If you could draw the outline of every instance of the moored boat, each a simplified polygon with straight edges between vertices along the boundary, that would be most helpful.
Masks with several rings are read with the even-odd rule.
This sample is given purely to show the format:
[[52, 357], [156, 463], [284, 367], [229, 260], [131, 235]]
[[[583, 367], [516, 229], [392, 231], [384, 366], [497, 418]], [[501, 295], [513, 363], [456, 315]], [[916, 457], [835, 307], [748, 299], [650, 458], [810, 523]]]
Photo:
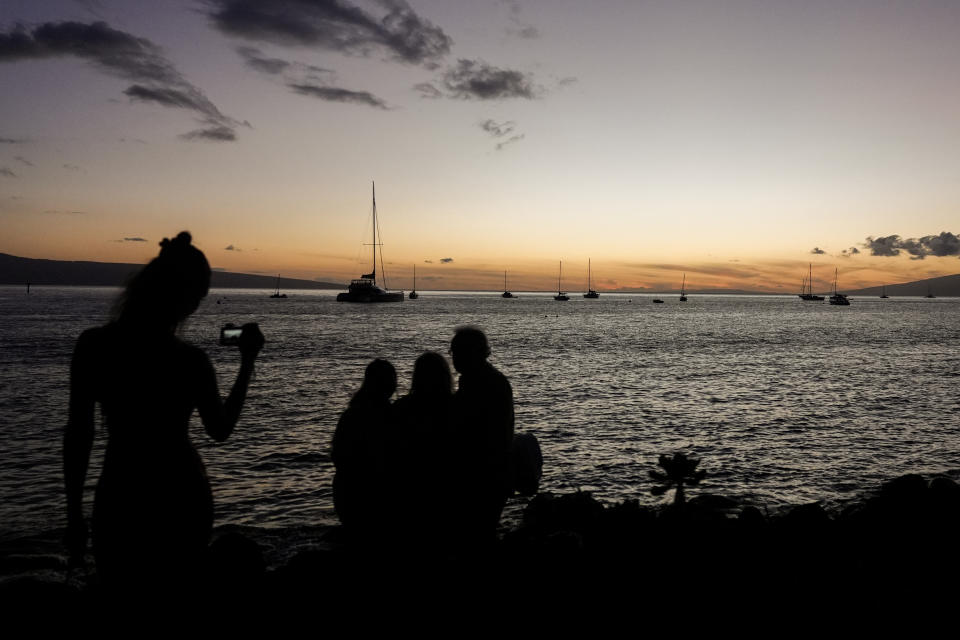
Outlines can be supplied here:
[[374, 183], [372, 187], [373, 207], [373, 268], [370, 273], [361, 275], [360, 279], [352, 279], [347, 292], [338, 294], [336, 300], [340, 302], [371, 303], [378, 302], [402, 302], [404, 298], [404, 291], [393, 292], [377, 286], [376, 275], [377, 215]]

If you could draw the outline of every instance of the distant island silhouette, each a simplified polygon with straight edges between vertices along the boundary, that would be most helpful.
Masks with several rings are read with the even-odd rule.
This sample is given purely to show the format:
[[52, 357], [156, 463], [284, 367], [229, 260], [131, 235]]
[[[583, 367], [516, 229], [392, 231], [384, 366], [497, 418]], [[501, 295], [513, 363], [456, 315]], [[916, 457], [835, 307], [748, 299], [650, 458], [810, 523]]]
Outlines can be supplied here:
[[[26, 258], [0, 253], [0, 285], [27, 285], [84, 286], [122, 286], [129, 276], [142, 268], [142, 264], [72, 261]], [[214, 270], [210, 287], [219, 288], [292, 289], [328, 289], [341, 290], [347, 288], [347, 284], [288, 278], [277, 279], [276, 274], [264, 275], [236, 273]], [[887, 296], [925, 296], [929, 292], [945, 297], [960, 296], [960, 273], [899, 284], [885, 284]], [[796, 292], [787, 290], [775, 292], [739, 289], [703, 288], [686, 290], [689, 295], [718, 294], [743, 295], [788, 295]], [[630, 288], [602, 289], [604, 293], [665, 294], [679, 294], [679, 289], [673, 290]], [[848, 296], [880, 297], [884, 286], [842, 291]]]
[[[69, 286], [122, 286], [132, 274], [143, 268], [143, 264], [113, 263], [85, 261], [66, 261], [26, 258], [0, 253], [0, 284], [15, 285], [46, 285]], [[277, 278], [277, 274], [261, 275], [226, 272], [213, 270], [211, 280], [211, 287], [215, 288], [302, 289], [344, 289], [346, 284], [287, 278]]]

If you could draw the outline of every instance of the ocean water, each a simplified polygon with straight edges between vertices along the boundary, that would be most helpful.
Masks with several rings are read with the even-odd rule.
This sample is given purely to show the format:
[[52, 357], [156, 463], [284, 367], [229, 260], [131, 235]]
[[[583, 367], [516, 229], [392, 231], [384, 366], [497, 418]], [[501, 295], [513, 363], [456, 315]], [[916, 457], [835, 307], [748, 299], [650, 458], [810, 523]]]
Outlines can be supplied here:
[[[206, 464], [215, 495], [217, 523], [264, 531], [294, 531], [333, 523], [329, 445], [338, 417], [360, 382], [365, 364], [374, 357], [388, 358], [398, 368], [400, 393], [406, 392], [414, 359], [425, 349], [446, 353], [455, 326], [474, 323], [487, 331], [493, 352], [490, 360], [513, 384], [517, 430], [535, 433], [546, 458], [542, 491], [590, 490], [604, 502], [632, 498], [656, 504], [648, 474], [659, 454], [682, 450], [700, 457], [707, 476], [702, 489], [767, 508], [816, 501], [833, 508], [888, 479], [907, 472], [960, 474], [960, 299], [858, 298], [847, 308], [801, 301], [795, 296], [692, 296], [686, 304], [669, 295], [661, 306], [645, 295], [603, 294], [599, 300], [554, 301], [550, 295], [529, 293], [508, 301], [492, 293], [423, 292], [419, 300], [377, 305], [335, 303], [335, 292], [288, 291], [288, 299], [269, 299], [269, 291], [214, 290], [183, 329], [183, 337], [207, 350], [217, 370], [222, 394], [227, 393], [240, 363], [237, 350], [216, 344], [221, 324], [258, 321], [268, 341], [261, 355], [240, 424], [227, 443], [210, 442], [194, 417], [191, 435]], [[28, 297], [20, 287], [0, 287], [0, 541], [27, 536], [56, 536], [65, 524], [61, 466], [61, 434], [67, 413], [69, 363], [74, 341], [83, 328], [103, 323], [116, 289], [35, 287]], [[99, 426], [87, 484], [91, 501], [106, 435]], [[432, 497], [424, 494], [410, 508], [430, 508]], [[508, 506], [508, 518], [517, 518], [521, 503]]]

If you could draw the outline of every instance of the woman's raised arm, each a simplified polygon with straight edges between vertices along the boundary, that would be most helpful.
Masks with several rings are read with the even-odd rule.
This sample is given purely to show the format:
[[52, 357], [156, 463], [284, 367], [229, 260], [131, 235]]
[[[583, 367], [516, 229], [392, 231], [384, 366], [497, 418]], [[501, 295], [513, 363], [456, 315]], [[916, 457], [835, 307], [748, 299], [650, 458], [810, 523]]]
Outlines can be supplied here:
[[224, 441], [230, 436], [239, 418], [245, 399], [255, 360], [265, 341], [256, 323], [244, 324], [240, 340], [241, 366], [226, 402], [221, 400], [214, 371], [208, 360], [204, 358], [206, 371], [202, 372], [201, 388], [198, 400], [198, 410], [207, 434], [216, 441]]

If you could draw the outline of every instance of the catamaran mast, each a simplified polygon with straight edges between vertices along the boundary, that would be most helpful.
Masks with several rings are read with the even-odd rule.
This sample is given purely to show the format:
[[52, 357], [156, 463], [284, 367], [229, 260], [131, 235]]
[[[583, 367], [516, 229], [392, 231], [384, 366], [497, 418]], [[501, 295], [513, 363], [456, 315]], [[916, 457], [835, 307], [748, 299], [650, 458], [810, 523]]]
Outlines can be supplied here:
[[375, 182], [372, 181], [373, 222], [373, 244], [372, 242], [373, 250], [373, 270], [372, 270], [374, 285], [376, 284], [376, 234], [377, 224], [375, 190]]
[[558, 283], [558, 295], [562, 294], [561, 293], [561, 289], [562, 267], [562, 259], [559, 264]]

